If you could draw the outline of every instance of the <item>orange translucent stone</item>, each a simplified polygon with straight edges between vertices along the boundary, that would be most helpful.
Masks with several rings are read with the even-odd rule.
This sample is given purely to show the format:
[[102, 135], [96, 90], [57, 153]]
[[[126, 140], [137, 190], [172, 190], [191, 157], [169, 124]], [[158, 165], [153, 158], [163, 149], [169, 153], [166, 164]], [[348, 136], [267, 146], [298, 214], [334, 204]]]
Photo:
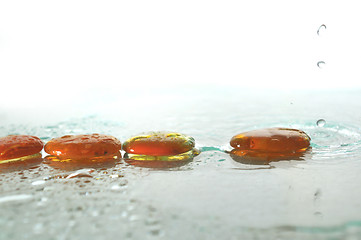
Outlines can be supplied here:
[[44, 149], [48, 154], [54, 155], [62, 159], [70, 158], [71, 159], [81, 159], [94, 157], [106, 155], [112, 155], [117, 153], [121, 148], [121, 142], [113, 136], [104, 135], [100, 134], [90, 134], [86, 135], [68, 135], [50, 140], [45, 146]]
[[287, 128], [268, 128], [266, 129], [260, 129], [242, 133], [235, 136], [231, 139], [230, 143], [233, 148], [240, 150], [251, 150], [256, 152], [280, 153], [280, 156], [284, 153], [305, 152], [310, 145], [310, 137], [304, 132], [300, 130]]
[[195, 140], [191, 137], [179, 133], [169, 132], [151, 132], [149, 133], [133, 137], [124, 142], [123, 146], [123, 150], [128, 153], [135, 154], [139, 154], [153, 156], [162, 156], [177, 155], [189, 151], [194, 148], [195, 144]]
[[2, 137], [0, 139], [0, 162], [3, 160], [14, 159], [38, 153], [42, 150], [43, 146], [43, 142], [37, 137], [36, 136], [24, 135], [8, 135], [10, 136]]

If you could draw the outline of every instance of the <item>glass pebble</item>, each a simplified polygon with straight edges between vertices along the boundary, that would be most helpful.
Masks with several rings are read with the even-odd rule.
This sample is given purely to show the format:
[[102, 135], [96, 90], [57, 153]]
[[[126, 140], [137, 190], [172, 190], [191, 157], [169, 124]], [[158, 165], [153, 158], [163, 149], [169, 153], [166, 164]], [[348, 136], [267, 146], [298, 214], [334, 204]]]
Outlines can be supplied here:
[[153, 156], [165, 156], [176, 155], [184, 153], [189, 151], [193, 149], [195, 145], [195, 140], [191, 137], [187, 136], [183, 134], [172, 132], [151, 132], [144, 134], [133, 137], [124, 142], [123, 149], [126, 153]]
[[288, 128], [267, 128], [265, 129], [260, 129], [242, 133], [235, 136], [230, 140], [230, 145], [236, 149], [241, 150], [249, 150], [261, 152], [276, 153], [287, 153], [302, 152], [306, 151], [310, 144], [310, 137], [304, 132], [300, 130]]
[[8, 135], [8, 136], [0, 138], [0, 162], [1, 162], [5, 160], [21, 158], [22, 157], [36, 154], [40, 152], [43, 148], [43, 143], [39, 138], [35, 136], [25, 135]]
[[121, 143], [119, 140], [112, 136], [100, 134], [90, 134], [86, 135], [68, 135], [50, 140], [45, 146], [44, 149], [46, 153], [56, 156], [61, 159], [82, 159], [95, 157], [107, 155], [113, 155], [120, 151], [121, 147]]

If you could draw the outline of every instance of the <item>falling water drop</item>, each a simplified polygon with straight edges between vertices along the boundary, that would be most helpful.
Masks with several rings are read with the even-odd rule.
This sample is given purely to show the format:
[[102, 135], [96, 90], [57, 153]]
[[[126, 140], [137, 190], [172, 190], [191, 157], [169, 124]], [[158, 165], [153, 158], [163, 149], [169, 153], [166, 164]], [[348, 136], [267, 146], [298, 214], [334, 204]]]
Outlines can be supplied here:
[[323, 61], [319, 61], [318, 63], [317, 61], [317, 65], [319, 68], [323, 68], [321, 67], [326, 63]]
[[319, 36], [321, 31], [322, 32], [326, 29], [326, 25], [324, 24], [323, 24], [318, 28], [317, 33]]
[[322, 127], [326, 124], [326, 121], [324, 119], [320, 119], [316, 122], [317, 126]]

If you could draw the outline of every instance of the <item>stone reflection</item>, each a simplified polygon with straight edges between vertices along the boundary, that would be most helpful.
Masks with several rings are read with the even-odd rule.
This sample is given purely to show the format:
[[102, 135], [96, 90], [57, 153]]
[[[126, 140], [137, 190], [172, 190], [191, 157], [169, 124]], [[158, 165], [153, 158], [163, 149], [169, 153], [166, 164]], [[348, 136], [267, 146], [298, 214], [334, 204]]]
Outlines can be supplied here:
[[186, 160], [174, 161], [170, 161], [152, 160], [153, 161], [136, 160], [127, 158], [123, 160], [125, 161], [125, 162], [131, 165], [139, 167], [152, 168], [171, 168], [180, 167], [186, 165], [192, 161], [194, 159], [192, 158]]
[[113, 167], [120, 161], [121, 157], [121, 155], [119, 151], [118, 153], [114, 154], [101, 156], [97, 157], [84, 158], [70, 159], [72, 158], [64, 159], [60, 158], [56, 156], [50, 155], [46, 156], [45, 159], [44, 163], [52, 167], [52, 168], [70, 171], [86, 168], [95, 168], [93, 169], [109, 168]]
[[32, 169], [39, 167], [43, 160], [41, 153], [31, 155], [27, 156], [8, 160], [0, 161], [0, 173], [6, 173], [16, 171], [21, 171], [25, 170]]
[[230, 153], [231, 158], [235, 161], [239, 163], [251, 165], [268, 165], [272, 162], [284, 161], [295, 160], [301, 161], [305, 159], [305, 156], [309, 154], [310, 153], [312, 149], [310, 147], [308, 150], [304, 152], [286, 153], [264, 152], [248, 150], [243, 150], [233, 149]]
[[129, 164], [134, 166], [150, 168], [171, 168], [180, 167], [192, 162], [193, 158], [201, 153], [200, 152], [200, 151], [196, 149], [191, 149], [193, 150], [180, 154], [176, 155], [164, 156], [152, 156], [148, 155], [130, 154], [126, 153], [124, 156], [124, 161]]

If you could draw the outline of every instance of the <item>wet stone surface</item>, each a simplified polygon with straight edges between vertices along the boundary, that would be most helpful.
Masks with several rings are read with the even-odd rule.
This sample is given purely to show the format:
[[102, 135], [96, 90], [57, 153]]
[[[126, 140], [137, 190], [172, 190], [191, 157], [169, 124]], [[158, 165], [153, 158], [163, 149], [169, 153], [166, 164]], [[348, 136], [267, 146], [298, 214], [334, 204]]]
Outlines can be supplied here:
[[195, 140], [191, 137], [179, 133], [173, 132], [150, 132], [139, 135], [133, 137], [124, 142], [123, 146], [123, 150], [128, 153], [155, 156], [166, 156], [182, 154], [182, 153], [187, 152], [193, 149], [195, 145]]
[[112, 136], [101, 134], [86, 134], [82, 135], [66, 135], [59, 138], [55, 138], [51, 140], [45, 144], [44, 151], [49, 154], [56, 156], [59, 158], [64, 159], [68, 158], [73, 159], [96, 157], [107, 155], [113, 155], [117, 153], [121, 150], [121, 143], [119, 140]]
[[4, 137], [0, 137], [0, 162], [4, 162], [5, 160], [14, 159], [30, 155], [33, 155], [38, 153], [42, 150], [43, 146], [43, 142], [37, 137], [36, 136], [24, 135], [9, 135]]

